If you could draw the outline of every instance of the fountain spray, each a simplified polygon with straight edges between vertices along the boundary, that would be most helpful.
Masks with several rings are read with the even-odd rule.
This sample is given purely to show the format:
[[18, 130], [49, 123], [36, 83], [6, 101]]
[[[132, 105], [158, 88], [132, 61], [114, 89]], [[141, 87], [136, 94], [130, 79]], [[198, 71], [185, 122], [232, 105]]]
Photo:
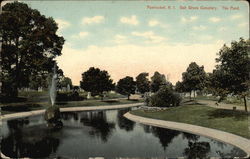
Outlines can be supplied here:
[[50, 90], [50, 97], [52, 106], [54, 106], [55, 101], [56, 97], [56, 86], [57, 88], [56, 83], [57, 76], [56, 71], [56, 65], [55, 63], [53, 70], [52, 80]]

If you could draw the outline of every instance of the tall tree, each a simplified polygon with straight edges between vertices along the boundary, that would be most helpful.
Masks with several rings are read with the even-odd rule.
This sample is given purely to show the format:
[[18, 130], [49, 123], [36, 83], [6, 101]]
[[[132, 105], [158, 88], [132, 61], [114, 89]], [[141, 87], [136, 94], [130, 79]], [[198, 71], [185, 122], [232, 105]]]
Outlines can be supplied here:
[[175, 87], [175, 91], [180, 92], [178, 93], [185, 92], [185, 89], [183, 83], [179, 81], [177, 81]]
[[117, 89], [116, 87], [117, 92], [123, 95], [127, 95], [129, 101], [129, 99], [131, 94], [134, 94], [136, 89], [136, 83], [133, 79], [133, 77], [126, 76], [125, 78], [119, 80], [117, 84]]
[[190, 99], [191, 97], [191, 92], [193, 91], [202, 90], [205, 86], [206, 74], [204, 70], [204, 68], [202, 65], [201, 67], [196, 64], [195, 62], [191, 62], [186, 70], [186, 72], [182, 73], [182, 83], [184, 87], [182, 88], [186, 89], [184, 90], [190, 92]]
[[103, 92], [105, 91], [109, 91], [115, 88], [114, 87], [113, 81], [114, 80], [110, 79], [110, 76], [107, 71], [103, 70], [101, 70], [98, 68], [90, 67], [88, 71], [84, 72], [82, 75], [82, 79], [80, 83], [81, 88], [85, 90], [86, 91], [91, 92], [91, 95], [95, 96], [96, 95], [100, 95], [102, 98], [103, 96]]
[[53, 66], [55, 57], [61, 55], [62, 47], [64, 43], [64, 38], [60, 37], [56, 34], [58, 27], [55, 21], [51, 18], [46, 18], [43, 14], [42, 16], [38, 10], [31, 9], [28, 5], [24, 3], [15, 2], [6, 4], [3, 8], [3, 13], [0, 17], [0, 26], [2, 34], [3, 39], [2, 44], [2, 52], [1, 56], [3, 67], [2, 65], [3, 73], [3, 88], [10, 87], [9, 89], [4, 89], [3, 91], [6, 95], [17, 96], [17, 89], [27, 85], [38, 74], [47, 74], [52, 71]]
[[66, 88], [70, 87], [71, 89], [73, 87], [71, 79], [68, 77], [63, 77], [63, 79], [59, 82], [61, 83], [59, 83], [61, 88], [65, 87]]
[[144, 72], [142, 73], [140, 73], [136, 78], [136, 85], [139, 92], [143, 94], [146, 92], [149, 92], [150, 90], [150, 82], [147, 77], [148, 77], [149, 74]]
[[234, 95], [238, 95], [242, 97], [244, 101], [245, 109], [247, 112], [247, 106], [246, 97], [249, 93], [250, 70], [250, 40], [245, 40], [242, 38], [240, 38], [239, 42], [235, 41], [234, 40], [231, 44], [231, 48], [225, 45], [221, 48], [218, 54], [219, 56], [216, 60], [217, 64], [216, 68], [213, 72], [213, 74], [211, 78], [212, 88], [219, 94], [223, 96], [227, 95], [227, 94], [231, 93]]
[[166, 85], [167, 83], [167, 81], [164, 74], [160, 74], [160, 73], [156, 71], [152, 77], [151, 78], [151, 83], [150, 87], [152, 92], [157, 92], [160, 88], [162, 85]]

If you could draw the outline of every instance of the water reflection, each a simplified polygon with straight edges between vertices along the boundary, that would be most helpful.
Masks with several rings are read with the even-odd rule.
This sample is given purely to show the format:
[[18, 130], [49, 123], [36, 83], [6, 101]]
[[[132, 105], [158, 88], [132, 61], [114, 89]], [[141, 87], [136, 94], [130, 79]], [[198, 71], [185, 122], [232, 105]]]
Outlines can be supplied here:
[[131, 109], [120, 109], [122, 110], [99, 111], [78, 112], [62, 113], [63, 122], [65, 126], [60, 131], [52, 131], [47, 128], [42, 116], [32, 117], [14, 120], [11, 120], [4, 122], [4, 132], [6, 132], [1, 142], [1, 151], [7, 156], [14, 158], [22, 157], [41, 158], [53, 158], [60, 156], [70, 158], [87, 158], [95, 156], [104, 156], [105, 158], [128, 157], [139, 157], [143, 158], [152, 157], [165, 157], [174, 158], [184, 156], [190, 159], [195, 158], [200, 158], [217, 157], [228, 158], [236, 156], [240, 157], [245, 155], [245, 153], [239, 149], [230, 145], [214, 140], [200, 136], [168, 129], [160, 128], [141, 124], [137, 124], [123, 117], [123, 115]]
[[118, 110], [117, 116], [117, 120], [119, 128], [122, 129], [126, 130], [128, 133], [128, 131], [132, 131], [134, 128], [135, 124], [136, 123], [132, 121], [127, 119], [128, 118], [126, 118], [122, 116], [130, 110], [128, 107], [128, 109], [124, 109]]
[[161, 144], [164, 150], [166, 150], [166, 149], [170, 143], [171, 143], [174, 138], [180, 134], [180, 132], [173, 130], [167, 129], [156, 127], [152, 127], [152, 133], [157, 137], [158, 137]]
[[210, 151], [210, 144], [207, 142], [199, 142], [193, 141], [195, 142], [190, 141], [188, 142], [188, 146], [189, 147], [185, 148], [184, 152], [185, 156], [187, 156], [188, 159], [202, 159], [207, 157], [207, 155]]
[[89, 134], [94, 137], [98, 137], [102, 139], [103, 142], [107, 142], [110, 135], [111, 137], [112, 133], [112, 132], [115, 127], [115, 123], [109, 122], [107, 120], [106, 113], [103, 111], [92, 111], [90, 112], [86, 112], [88, 113], [81, 114], [80, 122], [84, 124], [82, 125], [88, 126], [93, 128], [89, 131]]
[[2, 153], [9, 157], [13, 158], [26, 157], [38, 158], [39, 157], [47, 157], [51, 154], [56, 152], [58, 147], [60, 143], [59, 139], [54, 137], [50, 134], [54, 132], [52, 132], [44, 127], [44, 129], [41, 129], [41, 127], [33, 126], [35, 127], [28, 127], [29, 123], [29, 119], [20, 119], [16, 120], [11, 120], [7, 121], [7, 125], [9, 129], [9, 135], [1, 140], [1, 149]]
[[75, 112], [64, 112], [60, 114], [62, 115], [61, 116], [62, 120], [69, 120], [74, 119], [72, 120], [78, 121], [79, 119], [78, 114]]

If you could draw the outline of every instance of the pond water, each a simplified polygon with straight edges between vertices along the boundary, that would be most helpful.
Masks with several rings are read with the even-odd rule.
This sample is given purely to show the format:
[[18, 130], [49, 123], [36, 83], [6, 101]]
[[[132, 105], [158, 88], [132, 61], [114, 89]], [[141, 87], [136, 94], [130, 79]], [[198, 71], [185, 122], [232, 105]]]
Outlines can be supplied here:
[[96, 111], [78, 112], [73, 112], [63, 113], [62, 115], [64, 126], [61, 130], [53, 131], [46, 128], [46, 123], [41, 115], [12, 120], [4, 121], [2, 127], [1, 152], [7, 156], [14, 158], [22, 157], [43, 158], [48, 157], [52, 158], [57, 157], [74, 158], [103, 157], [107, 158], [124, 157], [162, 157], [175, 158], [180, 156], [193, 158], [197, 157], [201, 158], [208, 157], [241, 157], [246, 155], [243, 151], [233, 146], [211, 139], [205, 137], [168, 129], [161, 128], [139, 124], [131, 121], [123, 117], [124, 114], [131, 109], [121, 109], [119, 110]]

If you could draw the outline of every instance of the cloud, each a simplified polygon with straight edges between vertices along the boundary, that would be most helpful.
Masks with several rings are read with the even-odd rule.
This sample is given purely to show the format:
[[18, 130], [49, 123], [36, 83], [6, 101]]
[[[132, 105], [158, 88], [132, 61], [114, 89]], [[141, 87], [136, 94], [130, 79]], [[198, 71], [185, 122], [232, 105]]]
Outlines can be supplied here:
[[71, 26], [70, 22], [67, 21], [62, 19], [55, 19], [55, 20], [58, 25], [60, 31], [61, 31]]
[[148, 26], [153, 27], [158, 26], [162, 28], [167, 28], [168, 26], [167, 25], [160, 22], [157, 20], [153, 19], [148, 21]]
[[89, 35], [89, 32], [79, 32], [78, 34], [70, 36], [73, 38], [78, 38], [82, 39]]
[[193, 30], [200, 31], [207, 29], [207, 27], [202, 25], [198, 25], [200, 26], [196, 26], [192, 27]]
[[114, 36], [114, 42], [118, 44], [125, 43], [127, 41], [127, 37], [123, 35], [118, 34]]
[[229, 29], [226, 27], [221, 27], [217, 29], [219, 30], [218, 31], [224, 32], [222, 31], [227, 31]]
[[156, 35], [153, 31], [148, 31], [146, 32], [133, 32], [131, 33], [132, 35], [145, 38], [147, 40], [146, 43], [160, 43], [166, 40], [166, 38], [161, 36]]
[[186, 17], [181, 17], [181, 22], [186, 23], [188, 23], [196, 21], [198, 18], [198, 16], [192, 16], [188, 18]]
[[241, 28], [248, 27], [249, 25], [249, 23], [245, 22], [241, 22], [243, 23], [239, 23], [237, 26]]
[[152, 27], [159, 25], [161, 23], [157, 20], [150, 20], [148, 23], [149, 26]]
[[65, 46], [62, 51], [62, 55], [57, 58], [58, 64], [60, 68], [64, 70], [64, 74], [72, 79], [74, 84], [80, 85], [78, 84], [81, 79], [81, 74], [85, 71], [90, 67], [94, 66], [108, 71], [114, 81], [117, 81], [125, 76], [129, 76], [136, 77], [139, 73], [144, 72], [149, 72], [151, 77], [156, 70], [166, 75], [170, 74], [170, 81], [174, 83], [179, 80], [181, 80], [181, 75], [186, 69], [189, 63], [194, 61], [200, 65], [204, 65], [206, 71], [211, 72], [215, 65], [215, 59], [217, 56], [216, 54], [223, 45], [223, 42], [217, 42], [202, 44], [182, 44], [170, 45], [166, 43], [153, 46], [138, 46], [130, 44], [116, 45], [103, 47], [99, 46], [93, 46], [83, 49], [74, 49], [68, 46]]
[[139, 23], [138, 19], [137, 21], [137, 16], [133, 15], [130, 17], [121, 17], [120, 20], [121, 23], [132, 25], [138, 25]]
[[104, 16], [94, 16], [92, 17], [84, 17], [82, 20], [82, 24], [87, 24], [87, 25], [95, 23], [97, 24], [98, 23], [102, 23], [104, 20], [105, 19]]
[[222, 20], [220, 18], [216, 17], [213, 17], [209, 18], [209, 21], [215, 23], [220, 22]]
[[244, 15], [239, 14], [235, 14], [229, 17], [233, 20], [239, 19], [244, 17], [242, 16]]

